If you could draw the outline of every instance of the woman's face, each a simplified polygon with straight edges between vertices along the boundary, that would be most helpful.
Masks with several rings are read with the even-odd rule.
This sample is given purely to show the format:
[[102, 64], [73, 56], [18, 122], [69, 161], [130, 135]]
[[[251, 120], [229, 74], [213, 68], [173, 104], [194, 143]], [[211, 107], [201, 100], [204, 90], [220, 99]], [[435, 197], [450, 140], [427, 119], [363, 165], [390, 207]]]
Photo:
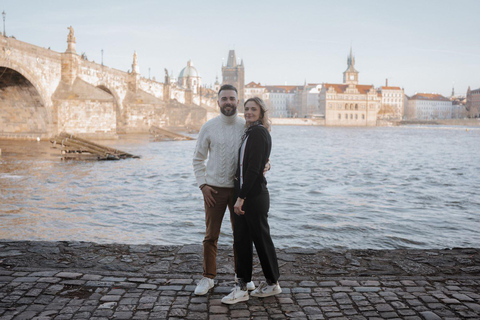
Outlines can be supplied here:
[[247, 123], [254, 123], [254, 122], [259, 120], [260, 118], [261, 111], [260, 110], [260, 106], [258, 105], [253, 101], [249, 101], [244, 107], [244, 116]]

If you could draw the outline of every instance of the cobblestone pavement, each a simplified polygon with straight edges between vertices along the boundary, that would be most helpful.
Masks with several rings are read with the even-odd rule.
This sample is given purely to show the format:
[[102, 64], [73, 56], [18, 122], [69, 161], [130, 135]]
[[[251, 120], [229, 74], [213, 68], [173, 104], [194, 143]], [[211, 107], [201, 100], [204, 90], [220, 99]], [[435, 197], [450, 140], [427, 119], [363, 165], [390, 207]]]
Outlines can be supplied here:
[[[202, 271], [202, 246], [105, 245], [80, 242], [58, 242], [0, 241], [0, 319], [412, 319], [480, 319], [480, 249], [424, 250], [350, 250], [340, 251], [301, 249], [297, 248], [278, 250], [283, 294], [267, 298], [252, 298], [247, 302], [229, 306], [221, 304], [221, 298], [229, 292], [233, 285], [233, 272], [231, 247], [219, 247], [219, 270], [215, 287], [205, 296], [194, 296], [193, 291]], [[255, 259], [254, 280], [257, 284], [262, 278], [259, 263]]]

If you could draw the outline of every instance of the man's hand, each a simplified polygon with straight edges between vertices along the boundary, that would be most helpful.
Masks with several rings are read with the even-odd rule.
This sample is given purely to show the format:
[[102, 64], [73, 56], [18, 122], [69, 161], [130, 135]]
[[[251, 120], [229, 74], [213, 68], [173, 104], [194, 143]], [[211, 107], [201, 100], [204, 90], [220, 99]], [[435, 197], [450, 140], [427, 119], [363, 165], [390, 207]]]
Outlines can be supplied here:
[[238, 215], [244, 215], [245, 213], [242, 209], [243, 204], [245, 199], [237, 198], [237, 200], [234, 206], [234, 212]]
[[268, 172], [271, 168], [271, 165], [269, 159], [267, 159], [267, 162], [264, 168], [263, 175], [266, 176], [267, 170]]
[[208, 207], [214, 207], [214, 206], [216, 203], [216, 201], [213, 195], [219, 193], [211, 187], [207, 185], [205, 185], [201, 190], [203, 194], [205, 203], [206, 203]]

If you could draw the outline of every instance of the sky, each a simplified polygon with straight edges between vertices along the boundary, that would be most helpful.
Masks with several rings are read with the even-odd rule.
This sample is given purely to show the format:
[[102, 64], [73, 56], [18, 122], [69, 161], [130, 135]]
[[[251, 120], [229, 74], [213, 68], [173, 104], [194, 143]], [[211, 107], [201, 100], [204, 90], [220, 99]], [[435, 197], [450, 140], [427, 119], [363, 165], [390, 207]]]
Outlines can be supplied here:
[[389, 85], [403, 87], [407, 96], [418, 92], [437, 93], [450, 97], [453, 86], [457, 95], [465, 95], [468, 87], [475, 89], [480, 87], [480, 1], [476, 0], [354, 1], [301, 1], [224, 1], [140, 0], [132, 1], [116, 0], [76, 1], [54, 0], [0, 0], [0, 9], [6, 13], [5, 28], [7, 36], [14, 36], [19, 40], [61, 52], [66, 51], [67, 27], [74, 26], [77, 54], [85, 53], [89, 60], [100, 63], [102, 59], [106, 66], [126, 71], [131, 69], [134, 50], [138, 55], [140, 73], [145, 77], [151, 76], [162, 82], [165, 68], [176, 77], [190, 59], [200, 74], [203, 84], [212, 85], [217, 75], [221, 83], [221, 67], [227, 60], [229, 50], [234, 49], [238, 58], [244, 61], [246, 83], [253, 81], [266, 85], [301, 85], [305, 83], [342, 83], [343, 73], [347, 67], [347, 57], [352, 47], [361, 84], [372, 84], [377, 87], [385, 85], [387, 77]]

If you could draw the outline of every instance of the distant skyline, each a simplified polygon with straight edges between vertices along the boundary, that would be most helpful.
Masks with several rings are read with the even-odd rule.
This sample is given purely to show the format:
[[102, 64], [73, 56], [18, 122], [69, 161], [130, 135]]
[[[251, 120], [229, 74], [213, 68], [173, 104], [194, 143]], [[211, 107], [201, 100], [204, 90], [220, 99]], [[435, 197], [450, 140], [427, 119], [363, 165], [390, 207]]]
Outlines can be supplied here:
[[131, 68], [134, 50], [138, 55], [140, 73], [145, 77], [151, 76], [163, 83], [165, 68], [176, 77], [191, 59], [201, 76], [203, 84], [213, 84], [217, 75], [221, 82], [221, 66], [225, 64], [229, 50], [235, 49], [237, 58], [245, 60], [245, 83], [253, 81], [268, 85], [301, 85], [305, 83], [342, 83], [342, 74], [347, 66], [347, 57], [352, 45], [361, 84], [372, 84], [376, 87], [383, 86], [387, 77], [390, 86], [401, 86], [409, 96], [416, 92], [437, 93], [450, 97], [453, 85], [457, 94], [465, 95], [468, 86], [475, 89], [480, 87], [480, 41], [478, 40], [480, 1], [470, 0], [448, 1], [320, 1], [247, 1], [226, 3], [222, 1], [156, 1], [152, 0], [126, 1], [90, 1], [74, 2], [54, 0], [37, 1], [3, 0], [0, 4], [0, 10], [6, 13], [6, 34], [19, 40], [60, 52], [66, 51], [67, 27], [74, 26], [77, 54], [85, 52], [89, 60], [101, 63], [101, 49], [105, 66], [127, 71]]

